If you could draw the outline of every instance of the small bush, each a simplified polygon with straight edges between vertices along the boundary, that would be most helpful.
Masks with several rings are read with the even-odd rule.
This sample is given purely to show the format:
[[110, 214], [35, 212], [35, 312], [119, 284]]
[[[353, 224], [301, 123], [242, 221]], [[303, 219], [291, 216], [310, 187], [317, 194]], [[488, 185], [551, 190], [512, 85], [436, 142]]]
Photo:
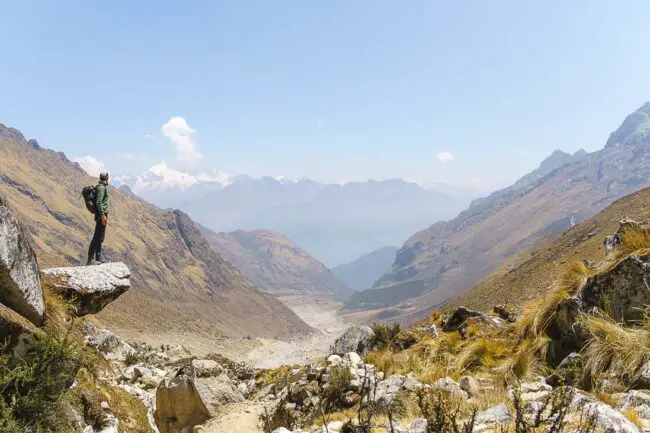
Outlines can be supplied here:
[[477, 408], [463, 409], [460, 400], [453, 398], [447, 391], [431, 389], [422, 389], [417, 391], [417, 402], [423, 417], [427, 420], [427, 433], [469, 433], [473, 432], [477, 412]]
[[341, 406], [343, 397], [346, 391], [350, 390], [352, 375], [348, 367], [343, 365], [339, 365], [332, 368], [329, 386], [325, 393], [325, 398], [329, 408], [327, 409], [333, 409]]
[[78, 348], [67, 338], [60, 340], [46, 337], [38, 340], [25, 358], [19, 359], [16, 364], [5, 354], [0, 357], [0, 395], [3, 403], [2, 412], [6, 419], [5, 424], [10, 426], [12, 422], [20, 425], [23, 431], [58, 432], [66, 422], [61, 416], [58, 406], [73, 381], [82, 359]]
[[377, 350], [385, 350], [393, 347], [397, 338], [401, 331], [401, 327], [397, 322], [392, 325], [388, 325], [376, 323], [373, 323], [372, 328], [374, 335], [370, 342], [370, 346]]

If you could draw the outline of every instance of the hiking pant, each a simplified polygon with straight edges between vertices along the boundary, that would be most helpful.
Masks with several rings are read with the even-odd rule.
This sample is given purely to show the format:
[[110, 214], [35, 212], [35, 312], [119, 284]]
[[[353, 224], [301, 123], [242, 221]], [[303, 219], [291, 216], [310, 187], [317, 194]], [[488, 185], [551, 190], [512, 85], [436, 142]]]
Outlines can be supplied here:
[[105, 238], [106, 225], [102, 225], [101, 216], [97, 215], [96, 214], [95, 219], [96, 224], [93, 238], [92, 238], [88, 252], [88, 260], [100, 260], [101, 256], [102, 244]]

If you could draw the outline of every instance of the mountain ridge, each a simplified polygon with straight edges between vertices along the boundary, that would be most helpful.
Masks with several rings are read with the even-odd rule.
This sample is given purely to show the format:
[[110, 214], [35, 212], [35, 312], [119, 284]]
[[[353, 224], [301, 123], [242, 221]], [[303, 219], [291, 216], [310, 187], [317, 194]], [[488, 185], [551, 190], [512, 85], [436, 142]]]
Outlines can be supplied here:
[[399, 248], [392, 246], [386, 246], [365, 254], [352, 262], [334, 267], [332, 271], [337, 277], [352, 289], [357, 291], [370, 288], [375, 281], [389, 269]]
[[[642, 187], [650, 185], [650, 140], [646, 130], [639, 130], [647, 125], [648, 115], [643, 114], [627, 116], [637, 122], [632, 127], [627, 119], [613, 135], [626, 137], [626, 141], [618, 146], [606, 146], [601, 150], [587, 154], [580, 151], [568, 158], [567, 154], [556, 154], [538, 169], [524, 176], [514, 184], [476, 202], [453, 220], [436, 223], [416, 233], [402, 246], [390, 271], [377, 281], [373, 289], [353, 295], [346, 305], [350, 309], [364, 309], [389, 308], [402, 303], [400, 315], [407, 315], [418, 309], [431, 308], [465, 292], [493, 270], [504, 260], [548, 234], [567, 228], [597, 213], [613, 201]], [[616, 134], [620, 130], [635, 130], [634, 134]]]
[[[257, 335], [271, 337], [289, 337], [312, 330], [282, 303], [246, 282], [238, 271], [211, 250], [191, 218], [181, 211], [162, 210], [132, 195], [125, 194], [109, 185], [112, 210], [104, 246], [109, 259], [123, 261], [129, 264], [133, 272], [134, 289], [103, 311], [98, 317], [113, 329], [131, 335], [147, 331], [152, 334], [170, 334], [195, 333], [218, 335]], [[92, 215], [86, 210], [80, 195], [83, 186], [95, 184], [97, 180], [88, 176], [78, 163], [71, 162], [63, 153], [43, 148], [34, 140], [26, 140], [20, 131], [0, 124], [0, 191], [9, 201], [11, 208], [22, 221], [32, 236], [41, 266], [50, 267], [83, 264], [92, 231]], [[255, 321], [246, 320], [251, 313], [257, 317]]]

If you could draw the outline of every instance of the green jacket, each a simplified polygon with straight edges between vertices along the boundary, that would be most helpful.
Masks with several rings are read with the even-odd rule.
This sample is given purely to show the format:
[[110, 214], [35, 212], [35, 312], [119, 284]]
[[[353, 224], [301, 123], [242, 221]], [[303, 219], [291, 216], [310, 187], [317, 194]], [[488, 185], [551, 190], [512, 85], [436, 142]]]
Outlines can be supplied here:
[[96, 216], [108, 215], [110, 210], [109, 198], [108, 197], [107, 188], [105, 184], [101, 182], [99, 182], [96, 188], [95, 193], [95, 200], [97, 211]]

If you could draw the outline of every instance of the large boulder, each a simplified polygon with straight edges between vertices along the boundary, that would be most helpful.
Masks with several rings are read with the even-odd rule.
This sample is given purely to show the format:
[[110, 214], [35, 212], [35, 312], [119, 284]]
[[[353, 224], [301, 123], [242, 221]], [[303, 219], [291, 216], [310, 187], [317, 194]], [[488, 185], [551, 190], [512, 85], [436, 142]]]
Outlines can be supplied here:
[[90, 322], [86, 321], [83, 326], [84, 340], [87, 345], [96, 349], [108, 360], [115, 360], [124, 362], [128, 357], [136, 354], [136, 350], [127, 343], [123, 341], [110, 331], [105, 329], [98, 328]]
[[628, 256], [608, 270], [588, 278], [580, 293], [580, 297], [586, 309], [590, 310], [594, 308], [609, 314], [618, 322], [623, 322], [629, 326], [639, 325], [643, 320], [645, 310], [641, 307], [650, 305], [650, 289], [646, 281], [650, 281], [650, 254]]
[[192, 430], [193, 427], [201, 424], [218, 414], [221, 407], [226, 404], [243, 402], [244, 398], [221, 365], [211, 360], [195, 360], [179, 370], [173, 378], [163, 380], [158, 387], [156, 394], [156, 409], [154, 415], [156, 424], [161, 433], [179, 433]]
[[44, 333], [25, 318], [0, 303], [0, 342], [6, 342], [12, 355], [19, 357], [24, 357], [37, 338]]
[[0, 302], [26, 318], [36, 325], [40, 325], [43, 321], [44, 305], [42, 290], [39, 274], [39, 270], [35, 254], [32, 248], [29, 236], [21, 224], [15, 217], [9, 208], [5, 199], [0, 195]]
[[59, 292], [62, 296], [73, 304], [75, 314], [79, 317], [100, 312], [104, 307], [121, 295], [131, 287], [130, 278], [131, 272], [126, 264], [119, 262], [92, 266], [69, 267], [46, 269], [41, 272], [45, 284], [49, 284]]
[[330, 348], [330, 355], [344, 355], [351, 352], [354, 352], [363, 356], [373, 349], [370, 347], [372, 338], [374, 337], [374, 332], [369, 326], [353, 325], [348, 328], [341, 337], [340, 336]]

